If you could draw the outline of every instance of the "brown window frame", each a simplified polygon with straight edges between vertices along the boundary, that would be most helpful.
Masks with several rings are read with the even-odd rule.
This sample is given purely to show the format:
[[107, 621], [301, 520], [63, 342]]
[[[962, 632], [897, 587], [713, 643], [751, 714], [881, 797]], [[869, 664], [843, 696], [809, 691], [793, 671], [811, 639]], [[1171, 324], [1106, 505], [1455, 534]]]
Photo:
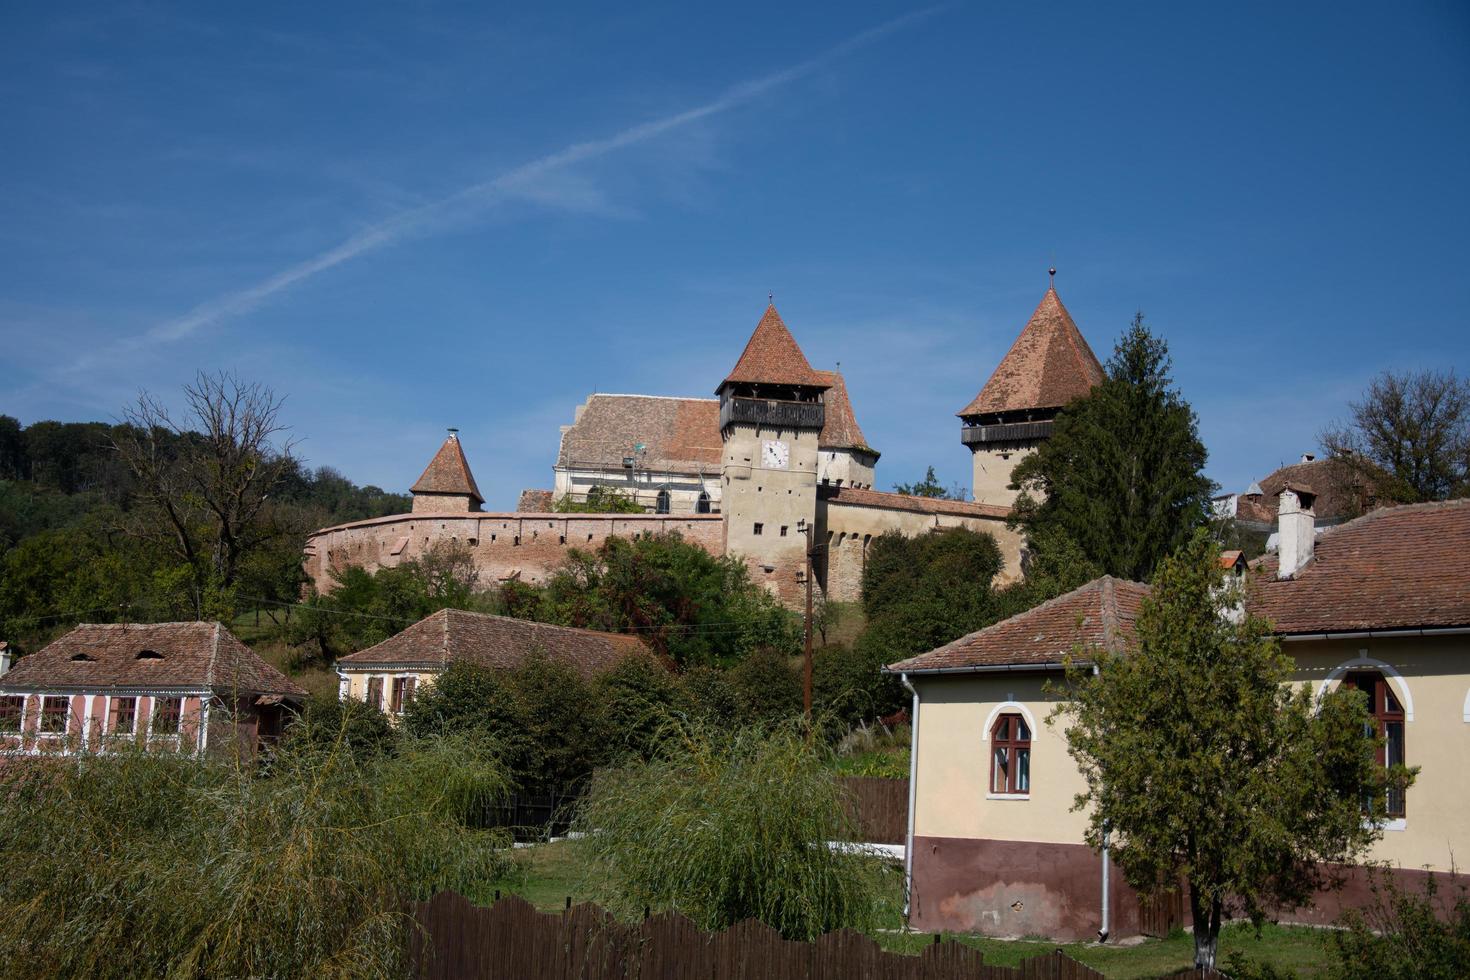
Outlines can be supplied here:
[[[111, 698], [109, 708], [108, 731], [112, 734], [125, 734], [129, 736], [135, 735], [137, 730], [138, 710], [138, 698], [134, 696], [116, 696]], [[118, 720], [122, 715], [122, 708], [125, 703], [128, 707], [128, 724], [125, 731], [119, 732]]]
[[990, 731], [990, 752], [991, 768], [989, 790], [991, 795], [1029, 796], [1031, 777], [1030, 767], [1032, 747], [1031, 726], [1019, 712], [1007, 712], [997, 718]]
[[[1354, 670], [1345, 675], [1342, 682], [1344, 686], [1364, 692], [1369, 698], [1369, 712], [1373, 726], [1372, 731], [1366, 733], [1383, 739], [1375, 748], [1375, 760], [1378, 765], [1386, 768], [1391, 765], [1407, 765], [1406, 744], [1406, 714], [1387, 678], [1380, 670]], [[1391, 789], [1386, 796], [1384, 816], [1391, 819], [1406, 819], [1406, 791], [1401, 789]]]
[[[180, 697], [155, 697], [152, 704], [150, 723], [151, 734], [156, 737], [169, 737], [181, 734], [183, 722], [183, 707], [184, 699]], [[167, 723], [171, 715], [173, 724]]]
[[[37, 730], [40, 734], [51, 735], [64, 735], [68, 732], [71, 710], [71, 698], [67, 696], [42, 696]], [[51, 722], [59, 715], [61, 720], [60, 727], [51, 727]], [[59, 703], [63, 706], [59, 713], [51, 709], [52, 703]]]
[[384, 685], [382, 676], [368, 677], [365, 697], [366, 703], [381, 712], [384, 708]]
[[410, 675], [393, 677], [390, 692], [391, 710], [393, 714], [401, 714], [414, 697], [417, 677]]
[[6, 695], [0, 697], [0, 733], [17, 733], [22, 732], [25, 714], [26, 700], [25, 695]]

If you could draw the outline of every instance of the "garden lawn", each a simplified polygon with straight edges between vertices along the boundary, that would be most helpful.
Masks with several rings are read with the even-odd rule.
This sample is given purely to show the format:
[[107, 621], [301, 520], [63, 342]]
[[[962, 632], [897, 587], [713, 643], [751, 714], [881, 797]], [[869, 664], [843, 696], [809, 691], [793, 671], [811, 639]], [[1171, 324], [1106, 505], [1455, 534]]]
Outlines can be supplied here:
[[[1038, 940], [1001, 940], [969, 935], [945, 935], [941, 941], [963, 943], [982, 950], [988, 963], [1013, 966], [1022, 960], [1060, 948], [1069, 956], [1117, 980], [1137, 980], [1165, 976], [1193, 964], [1193, 936], [1178, 930], [1166, 939], [1148, 939], [1132, 945], [1078, 943], [1062, 944]], [[519, 850], [517, 872], [491, 884], [477, 899], [488, 902], [498, 888], [503, 894], [518, 894], [546, 912], [563, 909], [569, 896], [575, 904], [590, 899], [582, 889], [581, 872], [573, 841], [562, 841]], [[1325, 973], [1327, 961], [1324, 930], [1266, 925], [1258, 937], [1250, 925], [1236, 924], [1223, 927], [1220, 940], [1221, 965], [1231, 952], [1238, 950], [1251, 959], [1310, 978]], [[880, 946], [891, 951], [915, 954], [934, 942], [933, 935], [901, 932], [896, 929], [873, 934]]]

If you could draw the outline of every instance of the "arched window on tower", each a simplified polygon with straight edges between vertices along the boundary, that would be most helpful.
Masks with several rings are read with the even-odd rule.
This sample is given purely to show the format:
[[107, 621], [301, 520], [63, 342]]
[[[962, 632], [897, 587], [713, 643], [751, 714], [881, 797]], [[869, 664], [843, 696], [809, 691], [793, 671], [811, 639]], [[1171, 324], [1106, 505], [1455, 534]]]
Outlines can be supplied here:
[[657, 493], [655, 512], [659, 514], [666, 514], [670, 513], [671, 507], [671, 495], [667, 489], [662, 489]]
[[711, 498], [707, 491], [701, 491], [697, 499], [696, 508], [696, 512], [702, 514], [707, 514], [711, 513]]

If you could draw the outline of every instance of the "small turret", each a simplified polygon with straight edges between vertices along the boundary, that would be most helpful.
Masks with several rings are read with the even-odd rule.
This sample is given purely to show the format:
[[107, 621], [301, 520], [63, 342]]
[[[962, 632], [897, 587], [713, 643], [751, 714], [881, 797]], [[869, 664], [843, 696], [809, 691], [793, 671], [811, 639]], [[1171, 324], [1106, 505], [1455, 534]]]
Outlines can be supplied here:
[[411, 490], [413, 497], [412, 512], [417, 513], [444, 513], [477, 512], [481, 510], [484, 502], [471, 472], [458, 437], [458, 430], [450, 427], [447, 437]]

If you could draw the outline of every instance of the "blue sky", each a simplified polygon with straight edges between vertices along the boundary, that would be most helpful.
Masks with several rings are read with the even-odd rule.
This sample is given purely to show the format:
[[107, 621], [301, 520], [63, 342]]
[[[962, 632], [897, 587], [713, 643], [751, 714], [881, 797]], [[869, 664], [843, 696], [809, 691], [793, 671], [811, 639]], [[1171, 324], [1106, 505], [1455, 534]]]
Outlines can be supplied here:
[[1214, 479], [1235, 490], [1306, 449], [1378, 370], [1470, 366], [1470, 9], [1463, 4], [955, 4], [921, 10], [892, 3], [689, 5], [362, 3], [212, 5], [7, 3], [0, 25], [0, 410], [26, 421], [112, 418], [143, 387], [171, 400], [196, 369], [230, 369], [288, 395], [288, 418], [309, 461], [394, 490], [408, 487], [451, 425], [458, 426], [489, 507], [512, 507], [521, 487], [549, 486], [559, 428], [592, 390], [710, 396], [760, 317], [769, 290], [814, 366], [841, 364], [885, 487], [935, 465], [944, 482], [970, 482], [957, 419], [1036, 306], [1055, 261], [1059, 293], [1101, 358], [1138, 308], [1171, 344], [1177, 381], [1198, 412]]

